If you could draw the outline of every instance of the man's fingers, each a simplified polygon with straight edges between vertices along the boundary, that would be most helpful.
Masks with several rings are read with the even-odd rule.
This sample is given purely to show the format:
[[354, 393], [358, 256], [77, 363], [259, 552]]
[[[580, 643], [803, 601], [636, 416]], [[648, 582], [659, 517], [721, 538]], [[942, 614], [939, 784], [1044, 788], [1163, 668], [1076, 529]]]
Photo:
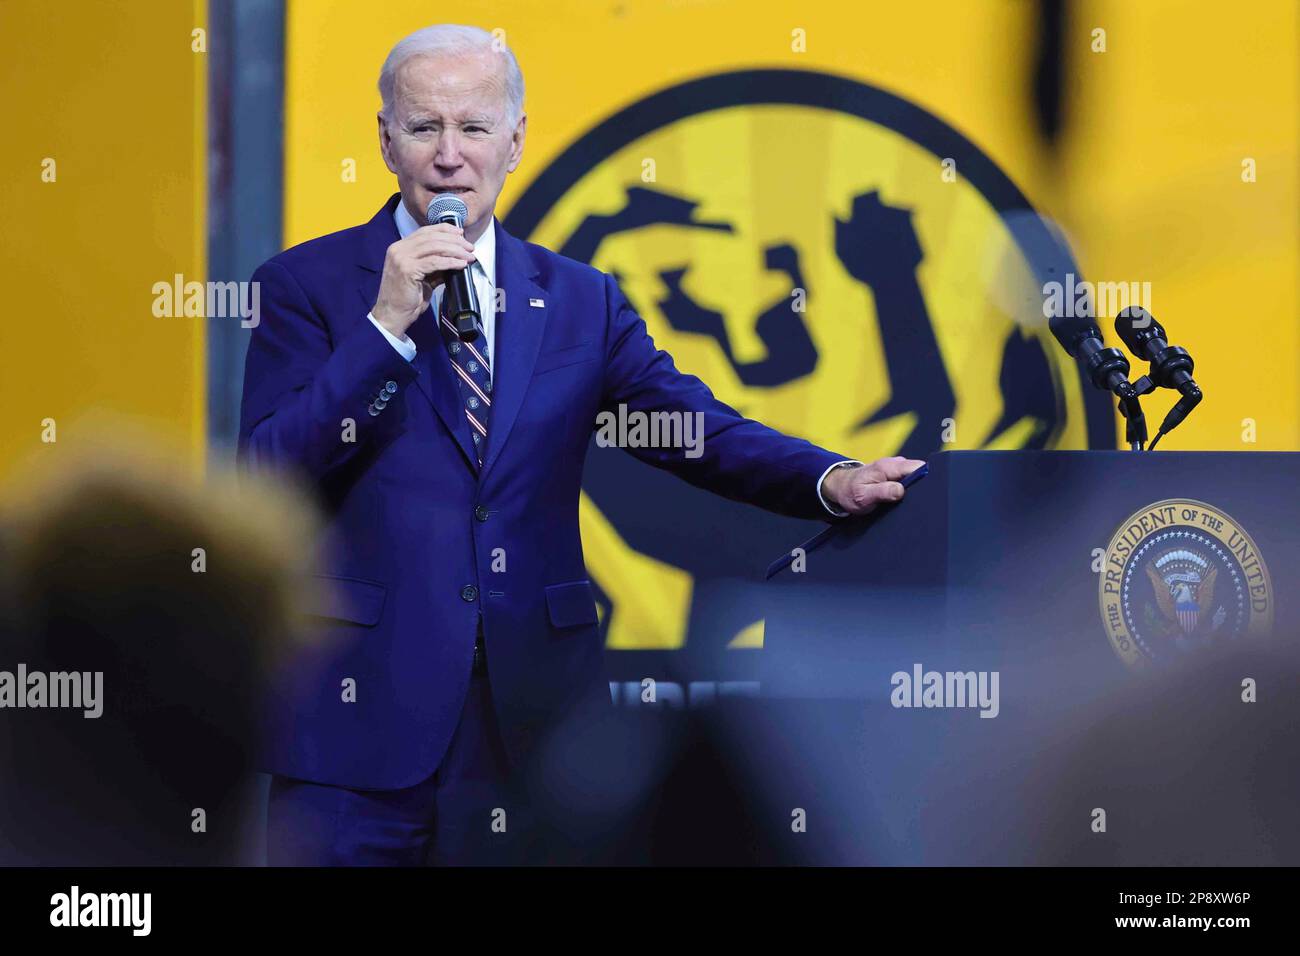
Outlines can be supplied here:
[[850, 487], [845, 497], [849, 500], [840, 503], [850, 515], [865, 515], [869, 511], [875, 511], [876, 506], [895, 501], [902, 497], [902, 486], [895, 481], [863, 481]]
[[471, 254], [466, 254], [454, 252], [437, 251], [413, 257], [411, 261], [413, 265], [421, 268], [433, 264], [439, 269], [453, 268], [458, 269], [467, 267], [476, 258]]
[[460, 257], [475, 258], [474, 247], [452, 242], [447, 242], [438, 237], [435, 241], [425, 243], [413, 244], [401, 250], [400, 259], [415, 258], [432, 255], [439, 255]]
[[926, 463], [921, 460], [910, 459], [899, 456], [894, 456], [875, 461], [866, 469], [875, 480], [885, 482], [896, 482]]
[[472, 251], [473, 245], [463, 234], [460, 230], [445, 224], [421, 227], [401, 241], [415, 250], [424, 250], [433, 246], [444, 246], [450, 248], [462, 248]]
[[412, 275], [424, 277], [444, 272], [462, 270], [467, 267], [472, 258], [453, 257], [437, 254], [432, 254], [425, 256], [420, 256], [410, 260], [410, 269]]
[[901, 500], [904, 494], [904, 487], [896, 481], [885, 481], [866, 486], [864, 490], [868, 496], [873, 496], [874, 502], [889, 502]]
[[900, 483], [889, 481], [882, 482], [864, 482], [856, 484], [849, 491], [850, 506], [848, 509], [851, 514], [863, 514], [872, 511], [880, 504], [898, 501], [903, 497], [904, 490]]
[[416, 230], [409, 234], [407, 238], [419, 237], [423, 236], [440, 234], [459, 237], [463, 235], [463, 230], [448, 223], [437, 223], [418, 227]]

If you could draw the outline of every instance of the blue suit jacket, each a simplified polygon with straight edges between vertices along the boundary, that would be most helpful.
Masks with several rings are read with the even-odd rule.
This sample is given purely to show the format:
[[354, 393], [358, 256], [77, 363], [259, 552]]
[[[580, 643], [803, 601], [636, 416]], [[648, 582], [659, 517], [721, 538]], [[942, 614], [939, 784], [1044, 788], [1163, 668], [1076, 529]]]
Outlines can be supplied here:
[[[259, 267], [261, 314], [247, 352], [238, 457], [243, 468], [296, 472], [318, 490], [327, 515], [322, 602], [312, 620], [322, 639], [280, 672], [267, 705], [266, 771], [360, 790], [411, 787], [435, 772], [452, 736], [467, 692], [479, 615], [498, 718], [512, 760], [521, 760], [556, 716], [577, 702], [609, 701], [595, 600], [583, 559], [578, 514], [583, 465], [599, 410], [696, 410], [704, 413], [703, 455], [693, 459], [672, 448], [628, 449], [635, 456], [710, 491], [787, 515], [829, 519], [817, 496], [816, 481], [839, 456], [740, 416], [659, 350], [611, 276], [497, 230], [496, 283], [506, 296], [496, 330], [493, 404], [484, 464], [479, 469], [450, 361], [430, 309], [409, 328], [418, 356], [408, 364], [366, 317], [377, 297], [386, 249], [399, 238], [393, 216], [396, 194], [368, 223], [290, 248]], [[370, 399], [390, 381], [398, 388], [383, 412], [369, 415]], [[355, 702], [344, 702], [345, 680], [355, 680]], [[355, 422], [354, 441], [344, 441], [347, 419]]]

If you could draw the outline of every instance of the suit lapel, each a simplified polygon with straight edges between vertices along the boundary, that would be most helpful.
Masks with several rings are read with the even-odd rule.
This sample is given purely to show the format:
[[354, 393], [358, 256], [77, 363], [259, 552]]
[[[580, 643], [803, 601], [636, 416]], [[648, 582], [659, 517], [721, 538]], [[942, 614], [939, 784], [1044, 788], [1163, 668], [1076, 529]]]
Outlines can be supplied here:
[[[413, 363], [419, 373], [415, 381], [461, 449], [469, 466], [477, 470], [477, 459], [469, 432], [469, 425], [462, 409], [449, 359], [432, 308], [425, 310], [407, 332], [416, 345], [416, 356]], [[393, 215], [401, 194], [393, 196], [363, 229], [361, 251], [358, 262], [363, 274], [358, 290], [367, 311], [374, 306], [379, 290], [387, 247], [400, 238]]]
[[[547, 318], [546, 293], [534, 281], [539, 271], [522, 242], [505, 232], [498, 221], [494, 221], [496, 230], [496, 286], [504, 295], [504, 311], [497, 315], [494, 347], [493, 402], [485, 457], [480, 480], [484, 479], [499, 457], [520, 410], [537, 358]], [[533, 302], [543, 303], [539, 308]]]

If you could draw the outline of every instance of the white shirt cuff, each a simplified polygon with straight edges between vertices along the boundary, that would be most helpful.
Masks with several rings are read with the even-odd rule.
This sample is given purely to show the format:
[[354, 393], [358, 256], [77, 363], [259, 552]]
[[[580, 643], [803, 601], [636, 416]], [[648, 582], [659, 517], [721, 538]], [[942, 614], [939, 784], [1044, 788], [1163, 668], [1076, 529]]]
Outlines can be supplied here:
[[411, 363], [416, 355], [416, 345], [407, 335], [400, 340], [392, 334], [375, 320], [372, 314], [368, 314], [368, 318], [405, 360]]
[[818, 480], [816, 488], [818, 497], [822, 504], [830, 514], [836, 517], [844, 517], [848, 515], [848, 512], [838, 511], [829, 505], [822, 493], [822, 485], [827, 475], [836, 468], [848, 465], [861, 465], [865, 463], [854, 460], [844, 460], [833, 464], [829, 467], [826, 470]]

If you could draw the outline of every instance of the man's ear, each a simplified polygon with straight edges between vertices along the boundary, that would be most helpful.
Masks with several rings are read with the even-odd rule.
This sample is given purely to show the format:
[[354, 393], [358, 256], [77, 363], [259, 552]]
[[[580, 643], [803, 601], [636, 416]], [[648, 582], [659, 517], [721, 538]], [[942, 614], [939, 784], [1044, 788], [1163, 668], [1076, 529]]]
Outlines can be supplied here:
[[394, 167], [394, 163], [391, 155], [392, 141], [383, 113], [377, 113], [379, 143], [382, 156], [389, 171], [395, 174], [397, 171]]
[[512, 173], [520, 163], [522, 155], [526, 132], [527, 114], [522, 114], [512, 134], [511, 156], [508, 164], [507, 171]]

